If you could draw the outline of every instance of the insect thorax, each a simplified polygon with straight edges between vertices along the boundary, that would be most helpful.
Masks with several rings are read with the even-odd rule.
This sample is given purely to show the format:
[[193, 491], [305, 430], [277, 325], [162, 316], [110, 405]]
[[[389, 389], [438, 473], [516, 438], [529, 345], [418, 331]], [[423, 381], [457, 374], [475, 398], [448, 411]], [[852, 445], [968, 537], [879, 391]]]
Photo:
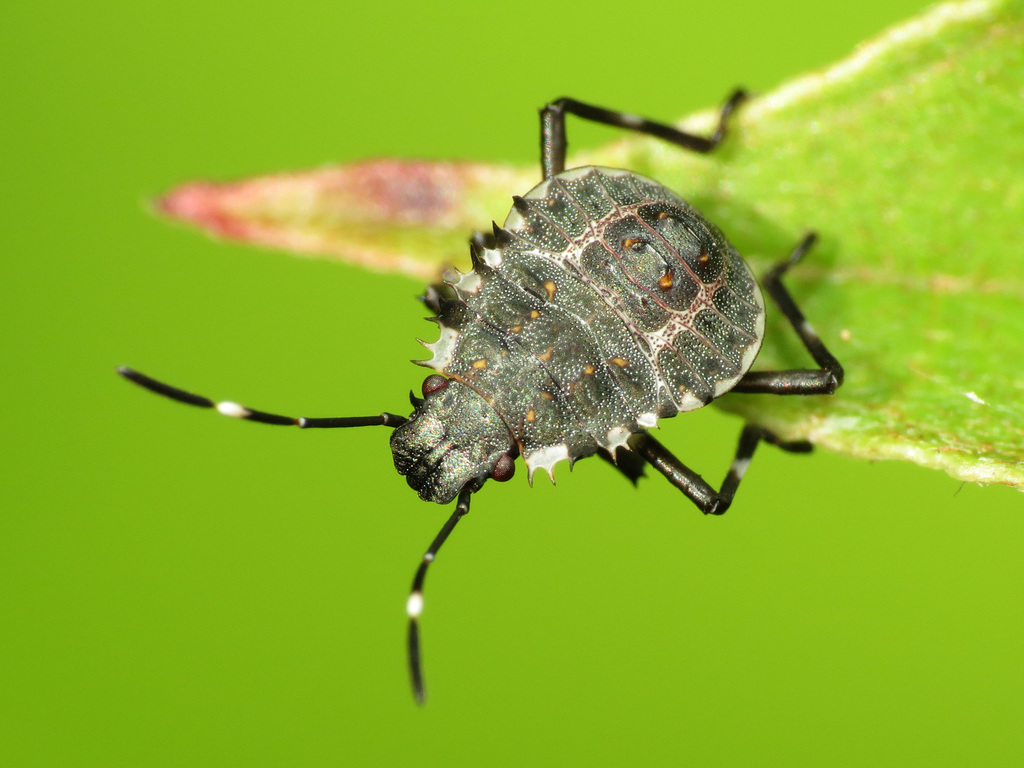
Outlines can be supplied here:
[[[656, 426], [657, 420], [701, 407], [733, 387], [755, 358], [763, 335], [764, 311], [761, 293], [748, 267], [720, 231], [683, 200], [650, 179], [625, 171], [585, 166], [558, 174], [518, 199], [497, 237], [497, 247], [477, 253], [473, 270], [452, 283], [457, 299], [445, 303], [438, 318], [441, 339], [427, 346], [434, 355], [423, 363], [453, 380], [453, 387], [427, 398], [392, 440], [397, 468], [425, 498], [446, 502], [472, 477], [486, 477], [496, 455], [512, 447], [523, 455], [530, 473], [593, 454], [600, 446], [614, 454], [631, 434]], [[434, 472], [453, 476], [440, 480], [424, 469], [438, 450], [459, 456], [434, 462]], [[422, 490], [445, 487], [443, 495]], [[443, 408], [432, 399], [447, 397]]]

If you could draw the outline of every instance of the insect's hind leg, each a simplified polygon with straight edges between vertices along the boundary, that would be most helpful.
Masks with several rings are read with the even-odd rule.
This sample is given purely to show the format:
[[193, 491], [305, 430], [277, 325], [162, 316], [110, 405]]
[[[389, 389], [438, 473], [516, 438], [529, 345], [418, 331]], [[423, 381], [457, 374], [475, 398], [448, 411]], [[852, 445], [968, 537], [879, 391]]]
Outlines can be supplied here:
[[565, 115], [572, 114], [591, 121], [635, 131], [660, 138], [696, 152], [709, 153], [719, 145], [726, 135], [730, 116], [740, 103], [747, 98], [747, 93], [739, 88], [734, 91], [721, 109], [717, 128], [709, 138], [685, 132], [666, 124], [656, 122], [628, 113], [611, 110], [564, 97], [554, 100], [540, 110], [541, 126], [541, 162], [543, 176], [545, 180], [565, 170], [567, 143], [565, 128]]
[[780, 371], [759, 371], [746, 373], [731, 391], [745, 393], [763, 393], [785, 395], [833, 394], [844, 381], [844, 369], [835, 356], [830, 352], [804, 316], [781, 281], [786, 271], [803, 257], [816, 241], [816, 234], [812, 232], [806, 235], [787, 258], [775, 265], [764, 277], [763, 285], [777, 306], [792, 326], [820, 369], [795, 369]]
[[630, 446], [680, 490], [705, 514], [721, 515], [729, 508], [758, 444], [762, 441], [770, 443], [786, 451], [804, 454], [813, 450], [813, 446], [807, 441], [783, 441], [766, 429], [749, 423], [741, 433], [735, 456], [721, 486], [717, 491], [698, 474], [686, 466], [659, 442], [648, 433], [641, 433], [632, 437], [629, 442]]

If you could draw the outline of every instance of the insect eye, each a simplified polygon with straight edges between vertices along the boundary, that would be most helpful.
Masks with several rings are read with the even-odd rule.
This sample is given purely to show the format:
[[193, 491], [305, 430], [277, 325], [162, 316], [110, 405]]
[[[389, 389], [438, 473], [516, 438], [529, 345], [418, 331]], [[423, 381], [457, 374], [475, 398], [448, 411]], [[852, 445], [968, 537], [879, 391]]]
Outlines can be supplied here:
[[505, 482], [509, 480], [513, 477], [515, 470], [515, 462], [513, 457], [509, 454], [505, 453], [498, 459], [493, 468], [491, 474], [492, 479], [498, 482]]
[[422, 385], [422, 391], [424, 398], [443, 390], [448, 387], [449, 381], [445, 377], [439, 374], [432, 374], [425, 379]]

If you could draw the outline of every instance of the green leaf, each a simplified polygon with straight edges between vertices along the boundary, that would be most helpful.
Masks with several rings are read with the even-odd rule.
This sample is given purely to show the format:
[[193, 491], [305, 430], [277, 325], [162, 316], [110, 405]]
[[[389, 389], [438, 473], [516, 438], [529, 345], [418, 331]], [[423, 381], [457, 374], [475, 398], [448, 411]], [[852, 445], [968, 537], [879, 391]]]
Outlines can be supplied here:
[[[1024, 285], [1021, 234], [1024, 217], [1024, 9], [1021, 2], [971, 2], [943, 5], [881, 36], [827, 71], [800, 78], [743, 106], [729, 140], [713, 156], [701, 156], [643, 137], [631, 136], [595, 151], [573, 155], [569, 163], [621, 166], [656, 178], [688, 198], [719, 225], [759, 272], [786, 254], [808, 228], [821, 234], [820, 244], [787, 278], [787, 284], [820, 334], [847, 369], [847, 382], [835, 397], [726, 396], [719, 405], [790, 439], [804, 438], [838, 452], [867, 459], [898, 458], [943, 470], [964, 480], [1024, 487]], [[385, 160], [226, 184], [193, 184], [177, 190], [160, 202], [163, 211], [221, 235], [308, 254], [330, 255], [374, 268], [433, 278], [449, 262], [464, 263], [467, 234], [505, 216], [511, 193], [526, 191], [538, 181], [539, 169]], [[808, 361], [791, 329], [773, 311], [758, 369], [808, 366]], [[713, 111], [682, 121], [690, 130], [707, 131], [713, 123]]]

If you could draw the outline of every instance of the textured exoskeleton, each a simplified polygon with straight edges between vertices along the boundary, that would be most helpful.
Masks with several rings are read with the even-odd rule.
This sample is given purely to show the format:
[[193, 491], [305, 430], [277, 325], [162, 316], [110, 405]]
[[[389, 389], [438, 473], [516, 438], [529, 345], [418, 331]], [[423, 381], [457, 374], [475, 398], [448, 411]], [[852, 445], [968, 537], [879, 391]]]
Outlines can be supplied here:
[[699, 408], [733, 387], [753, 363], [764, 333], [764, 308], [760, 289], [745, 262], [716, 226], [661, 184], [627, 171], [588, 166], [556, 174], [516, 201], [502, 228], [496, 228], [493, 247], [474, 247], [474, 269], [450, 282], [455, 294], [440, 305], [440, 339], [427, 345], [434, 357], [421, 363], [447, 376], [451, 385], [427, 396], [406, 423], [395, 430], [391, 441], [396, 467], [423, 499], [447, 504], [469, 480], [488, 477], [495, 462], [505, 453], [522, 454], [531, 478], [538, 468], [550, 473], [559, 460], [574, 461], [603, 449], [614, 457], [631, 435], [656, 426], [658, 419]]

